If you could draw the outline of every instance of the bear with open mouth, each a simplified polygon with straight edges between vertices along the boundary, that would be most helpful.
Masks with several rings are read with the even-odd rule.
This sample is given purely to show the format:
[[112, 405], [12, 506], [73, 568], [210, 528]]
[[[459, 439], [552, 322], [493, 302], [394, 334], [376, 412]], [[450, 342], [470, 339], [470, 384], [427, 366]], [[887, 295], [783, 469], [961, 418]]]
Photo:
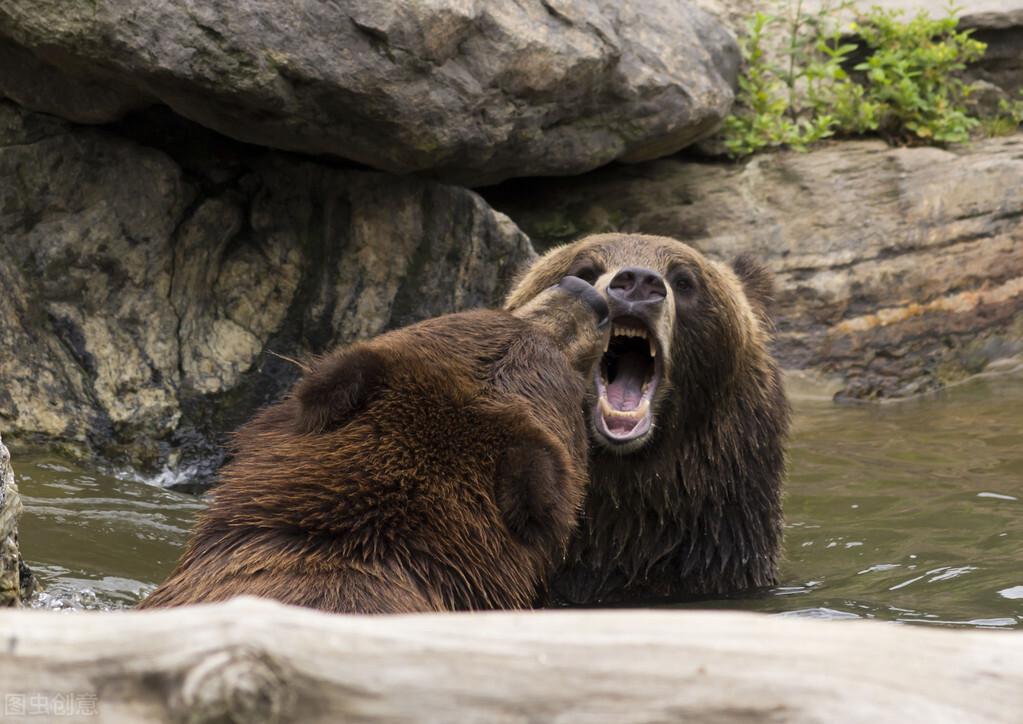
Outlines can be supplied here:
[[789, 410], [779, 370], [768, 348], [773, 325], [768, 312], [773, 283], [768, 272], [745, 256], [730, 265], [711, 260], [687, 245], [671, 238], [631, 234], [603, 234], [552, 249], [530, 266], [505, 301], [509, 310], [521, 308], [561, 276], [574, 275], [592, 283], [610, 304], [612, 330], [605, 351], [594, 371], [586, 404], [591, 436], [590, 481], [580, 525], [572, 539], [567, 560], [553, 576], [550, 590], [553, 601], [578, 604], [651, 601], [733, 592], [776, 584], [782, 534], [781, 499]]
[[513, 311], [487, 310], [441, 316], [345, 347], [314, 362], [284, 401], [264, 410], [234, 436], [233, 460], [225, 467], [177, 568], [139, 607], [150, 608], [223, 600], [243, 593], [334, 612], [387, 613], [529, 607], [537, 598], [549, 575], [563, 557], [579, 511], [587, 478], [587, 436], [582, 406], [589, 378], [609, 335], [608, 306], [589, 283], [570, 277], [558, 280]]

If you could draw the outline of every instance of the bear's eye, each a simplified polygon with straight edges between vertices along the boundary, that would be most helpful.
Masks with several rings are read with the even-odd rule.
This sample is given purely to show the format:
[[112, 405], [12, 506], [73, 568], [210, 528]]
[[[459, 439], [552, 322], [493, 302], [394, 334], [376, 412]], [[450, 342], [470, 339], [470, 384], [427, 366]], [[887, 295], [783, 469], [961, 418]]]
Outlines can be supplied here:
[[695, 290], [696, 286], [696, 280], [688, 270], [680, 269], [673, 276], [672, 284], [676, 293], [681, 294], [688, 294]]
[[587, 262], [572, 268], [568, 274], [571, 276], [575, 276], [585, 281], [590, 284], [595, 284], [602, 272], [601, 268], [595, 264]]

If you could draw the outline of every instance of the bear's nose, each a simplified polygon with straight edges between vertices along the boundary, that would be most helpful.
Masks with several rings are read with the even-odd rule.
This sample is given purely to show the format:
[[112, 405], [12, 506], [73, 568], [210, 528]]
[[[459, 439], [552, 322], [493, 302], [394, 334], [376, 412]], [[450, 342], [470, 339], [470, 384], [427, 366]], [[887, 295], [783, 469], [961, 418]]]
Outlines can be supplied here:
[[636, 267], [626, 267], [619, 271], [611, 280], [608, 287], [608, 295], [614, 299], [635, 304], [656, 304], [662, 302], [666, 296], [666, 289], [664, 281], [661, 275], [652, 270]]

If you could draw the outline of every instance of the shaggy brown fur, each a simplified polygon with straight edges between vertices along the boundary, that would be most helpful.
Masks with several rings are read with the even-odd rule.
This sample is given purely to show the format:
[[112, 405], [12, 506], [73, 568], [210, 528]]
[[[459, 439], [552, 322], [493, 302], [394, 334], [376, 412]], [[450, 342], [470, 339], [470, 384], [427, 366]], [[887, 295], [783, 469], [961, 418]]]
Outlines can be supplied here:
[[[730, 592], [775, 584], [782, 534], [781, 495], [789, 412], [778, 369], [768, 349], [771, 326], [768, 310], [772, 285], [769, 273], [745, 257], [731, 267], [710, 260], [673, 238], [613, 234], [590, 237], [548, 252], [525, 273], [506, 301], [509, 310], [520, 307], [559, 277], [572, 273], [588, 280], [611, 301], [612, 325], [611, 358], [617, 349], [633, 355], [634, 369], [661, 376], [649, 398], [649, 428], [643, 434], [626, 432], [616, 440], [606, 421], [622, 414], [598, 403], [602, 383], [609, 390], [619, 360], [602, 359], [586, 404], [591, 426], [590, 482], [581, 523], [571, 543], [568, 559], [552, 579], [551, 590], [556, 601], [583, 604], [661, 599]], [[617, 336], [621, 325], [642, 326], [660, 351], [646, 359], [634, 339]], [[639, 321], [628, 301], [616, 306], [612, 289], [620, 295], [633, 291], [650, 296]], [[618, 406], [628, 413], [638, 392]], [[629, 268], [654, 274], [618, 276]], [[616, 432], [627, 430], [631, 422], [621, 417]], [[635, 286], [641, 276], [646, 287]]]
[[174, 573], [141, 606], [145, 608], [180, 605], [250, 594], [330, 611], [376, 613], [524, 607], [530, 605], [547, 575], [562, 558], [585, 490], [587, 437], [581, 407], [586, 388], [582, 372], [589, 374], [607, 339], [607, 306], [591, 286], [567, 280], [513, 314], [503, 311], [470, 312], [433, 319], [345, 348], [316, 362], [284, 401], [264, 411], [235, 435], [233, 460], [224, 470], [184, 556]]

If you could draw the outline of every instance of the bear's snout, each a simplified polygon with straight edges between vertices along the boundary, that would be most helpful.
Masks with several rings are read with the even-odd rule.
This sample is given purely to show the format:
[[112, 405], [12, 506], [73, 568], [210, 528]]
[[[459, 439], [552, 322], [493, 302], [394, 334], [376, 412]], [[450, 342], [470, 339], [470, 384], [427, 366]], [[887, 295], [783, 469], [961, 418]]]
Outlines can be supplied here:
[[566, 276], [559, 282], [558, 287], [582, 300], [594, 311], [598, 320], [598, 329], [604, 329], [610, 322], [610, 309], [605, 299], [593, 286], [581, 278], [573, 276]]

